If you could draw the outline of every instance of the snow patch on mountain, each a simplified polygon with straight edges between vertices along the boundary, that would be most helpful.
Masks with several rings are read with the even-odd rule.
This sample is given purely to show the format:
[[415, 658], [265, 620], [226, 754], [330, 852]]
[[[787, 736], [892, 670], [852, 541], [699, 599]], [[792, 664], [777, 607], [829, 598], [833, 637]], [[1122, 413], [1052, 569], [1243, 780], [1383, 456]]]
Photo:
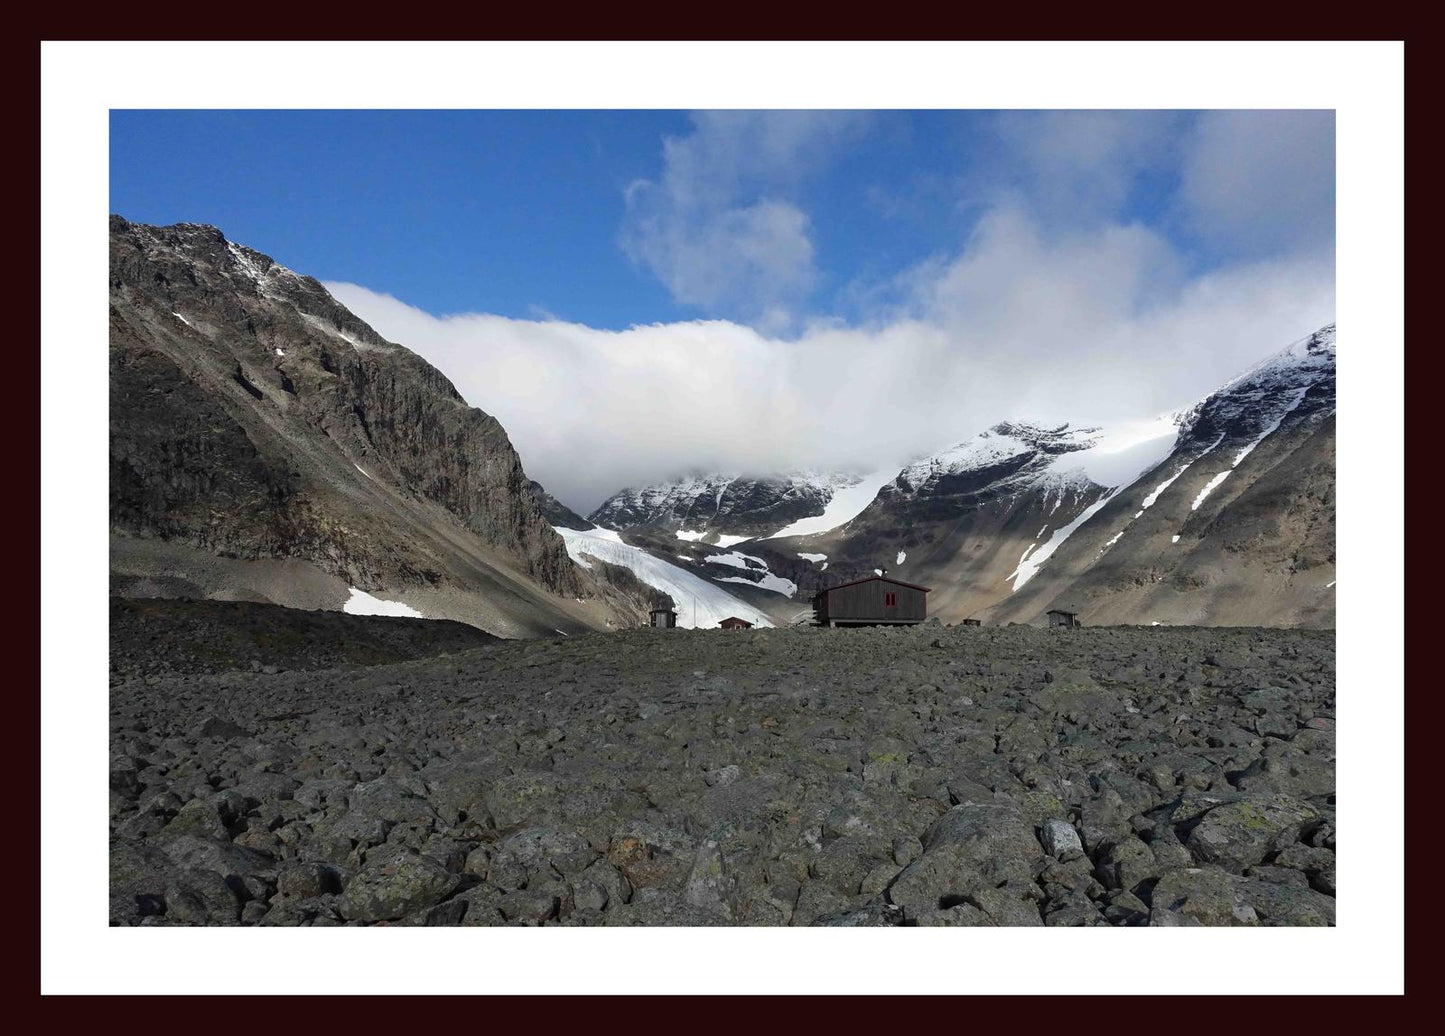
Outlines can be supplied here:
[[383, 600], [351, 586], [349, 599], [343, 604], [343, 611], [350, 614], [363, 615], [393, 616], [427, 618], [423, 613], [401, 602]]
[[1238, 451], [1230, 467], [1213, 477], [1204, 487], [1196, 497], [1191, 506], [1191, 510], [1197, 510], [1208, 497], [1261, 442], [1278, 429], [1286, 417], [1297, 409], [1308, 393], [1309, 387], [1305, 386], [1294, 390], [1286, 395], [1285, 404], [1254, 439]]
[[1208, 481], [1196, 496], [1191, 505], [1191, 510], [1196, 511], [1207, 498], [1232, 472], [1232, 468], [1218, 473]]
[[894, 467], [873, 472], [841, 487], [835, 488], [822, 514], [800, 519], [771, 534], [770, 538], [778, 538], [813, 535], [839, 528], [855, 518], [872, 503], [881, 488], [894, 480], [898, 473]]
[[1109, 426], [1044, 428], [1019, 422], [1004, 422], [970, 439], [907, 466], [897, 475], [895, 490], [908, 495], [927, 492], [943, 480], [1010, 465], [1014, 470], [1000, 479], [1000, 485], [1014, 492], [1041, 490], [1044, 505], [1052, 514], [1070, 497], [1094, 487], [1116, 489], [1130, 483], [1164, 459], [1174, 449], [1179, 433], [1176, 414], [1166, 414], [1146, 420], [1119, 422]]
[[727, 554], [713, 555], [703, 559], [707, 563], [724, 565], [741, 569], [750, 573], [757, 578], [720, 577], [721, 581], [746, 583], [779, 593], [791, 599], [797, 591], [797, 585], [792, 581], [771, 573], [765, 561], [759, 558], [734, 551]]
[[553, 527], [563, 539], [570, 557], [583, 568], [592, 568], [587, 556], [628, 568], [644, 583], [670, 595], [676, 604], [679, 626], [690, 628], [713, 628], [724, 618], [735, 616], [748, 620], [755, 626], [770, 627], [774, 625], [765, 614], [711, 582], [623, 541], [617, 532], [609, 529], [575, 530], [562, 527]]
[[791, 598], [797, 593], [797, 585], [792, 581], [775, 575], [770, 572], [765, 572], [756, 580], [740, 577], [728, 576], [718, 578], [722, 582], [743, 583], [781, 594], [786, 597]]
[[1004, 578], [1013, 580], [1012, 590], [1017, 591], [1036, 575], [1042, 565], [1074, 531], [1084, 524], [1116, 494], [1117, 490], [1110, 490], [1083, 511], [1069, 524], [1055, 531], [1048, 541], [1035, 550], [1026, 552], [1017, 569]]
[[[705, 563], [725, 565], [742, 569], [747, 569], [755, 567], [766, 569], [766, 563], [756, 558], [736, 552], [731, 552], [727, 554], [711, 555], [704, 559]], [[750, 560], [757, 563], [755, 565], [749, 565]]]
[[648, 526], [674, 529], [681, 538], [693, 541], [710, 539], [724, 547], [773, 532], [799, 514], [824, 511], [836, 495], [858, 485], [860, 476], [852, 473], [799, 470], [774, 475], [746, 476], [733, 473], [696, 474], [638, 489], [623, 489], [594, 510], [590, 520], [608, 527], [624, 529]]

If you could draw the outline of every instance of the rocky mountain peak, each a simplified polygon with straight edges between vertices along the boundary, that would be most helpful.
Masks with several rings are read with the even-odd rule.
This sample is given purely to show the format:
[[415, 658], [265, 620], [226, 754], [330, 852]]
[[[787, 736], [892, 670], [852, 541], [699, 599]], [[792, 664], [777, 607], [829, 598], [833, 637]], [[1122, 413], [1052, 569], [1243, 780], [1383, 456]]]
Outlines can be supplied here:
[[[584, 593], [583, 579], [548, 521], [505, 431], [494, 418], [466, 404], [449, 380], [419, 356], [387, 341], [333, 298], [315, 278], [300, 275], [206, 225], [149, 226], [111, 217], [111, 529], [130, 543], [159, 542], [241, 561], [302, 560], [364, 592], [424, 588], [436, 595], [478, 593], [486, 587], [492, 601], [516, 600], [539, 632], [577, 621], [563, 616], [540, 618], [551, 606], [531, 598], [540, 588], [569, 600]], [[488, 622], [514, 636], [503, 614]]]

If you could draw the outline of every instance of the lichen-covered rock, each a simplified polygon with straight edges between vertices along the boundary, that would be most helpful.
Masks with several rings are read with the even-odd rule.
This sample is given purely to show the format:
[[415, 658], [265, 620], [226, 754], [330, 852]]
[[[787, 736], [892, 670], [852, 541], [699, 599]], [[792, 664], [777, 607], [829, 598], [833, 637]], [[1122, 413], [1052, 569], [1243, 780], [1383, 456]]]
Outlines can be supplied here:
[[1208, 812], [1189, 834], [1188, 845], [1199, 862], [1218, 865], [1237, 871], [1261, 862], [1268, 854], [1282, 850], [1297, 841], [1303, 827], [1319, 817], [1318, 811], [1306, 803], [1281, 795], [1269, 797], [1254, 797], [1218, 806]]
[[1253, 926], [1258, 924], [1258, 915], [1243, 895], [1242, 881], [1217, 868], [1191, 868], [1170, 872], [1160, 878], [1151, 891], [1150, 924], [1164, 926]]
[[1131, 837], [1117, 842], [1103, 853], [1097, 871], [1104, 884], [1111, 889], [1134, 891], [1143, 882], [1157, 875], [1159, 868], [1153, 853], [1147, 845], [1139, 839]]
[[419, 855], [404, 853], [398, 858], [367, 866], [350, 880], [338, 903], [339, 913], [348, 920], [370, 922], [400, 918], [432, 905], [447, 897], [457, 886], [458, 878], [433, 861]]

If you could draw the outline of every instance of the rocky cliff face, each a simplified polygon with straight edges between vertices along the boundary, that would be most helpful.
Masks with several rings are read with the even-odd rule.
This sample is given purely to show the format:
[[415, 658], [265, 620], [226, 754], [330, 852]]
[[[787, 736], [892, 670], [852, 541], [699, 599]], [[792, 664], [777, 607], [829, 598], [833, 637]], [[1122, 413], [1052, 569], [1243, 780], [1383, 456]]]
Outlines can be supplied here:
[[[313, 278], [301, 276], [199, 224], [152, 228], [111, 217], [111, 523], [120, 562], [131, 578], [145, 577], [154, 542], [234, 561], [301, 560], [354, 588], [403, 594], [410, 590], [481, 596], [503, 615], [555, 610], [539, 599], [582, 597], [589, 589], [550, 524], [503, 429], [493, 417], [467, 405], [444, 375], [403, 347], [387, 342], [338, 303]], [[519, 621], [522, 627], [578, 625], [579, 615], [536, 614]], [[337, 606], [331, 585], [311, 590], [310, 606]], [[278, 597], [253, 585], [240, 596]], [[201, 587], [210, 596], [226, 587]]]

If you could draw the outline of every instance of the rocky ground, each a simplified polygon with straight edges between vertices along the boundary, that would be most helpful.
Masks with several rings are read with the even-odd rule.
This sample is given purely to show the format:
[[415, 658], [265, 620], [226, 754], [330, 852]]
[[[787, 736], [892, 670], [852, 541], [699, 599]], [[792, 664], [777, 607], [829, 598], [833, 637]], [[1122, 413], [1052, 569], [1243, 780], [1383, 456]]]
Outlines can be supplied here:
[[367, 668], [198, 671], [182, 658], [164, 672], [131, 666], [114, 674], [111, 695], [112, 924], [301, 925], [1331, 925], [1335, 919], [1334, 640], [1332, 631], [1162, 628], [918, 627], [909, 629], [655, 630], [515, 642]]
[[113, 684], [141, 676], [178, 673], [197, 674], [240, 670], [267, 673], [375, 665], [463, 651], [502, 642], [480, 629], [453, 621], [353, 615], [334, 611], [293, 609], [267, 603], [160, 599], [128, 599], [110, 598], [110, 666]]

